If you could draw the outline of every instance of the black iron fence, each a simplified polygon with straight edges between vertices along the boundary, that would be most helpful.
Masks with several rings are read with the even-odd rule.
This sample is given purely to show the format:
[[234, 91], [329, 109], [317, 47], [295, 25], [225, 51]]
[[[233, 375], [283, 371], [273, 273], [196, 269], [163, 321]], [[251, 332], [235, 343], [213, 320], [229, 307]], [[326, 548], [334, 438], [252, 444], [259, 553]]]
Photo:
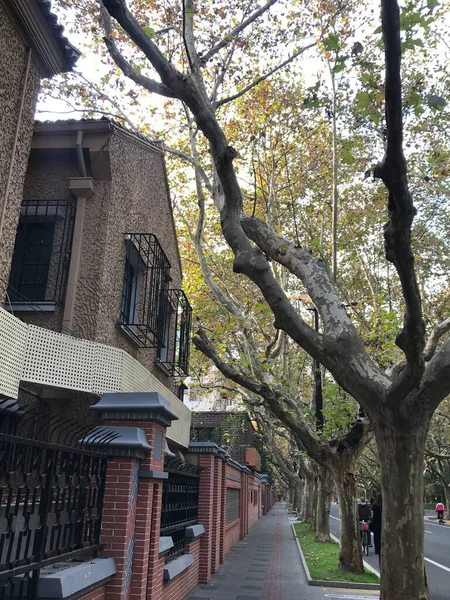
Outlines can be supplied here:
[[0, 411], [0, 600], [23, 598], [29, 600], [36, 598], [40, 569], [59, 561], [84, 556], [91, 557], [96, 555], [100, 548], [100, 533], [107, 465], [107, 455], [80, 448], [68, 447], [10, 434], [17, 431], [16, 414], [12, 411]]
[[162, 501], [161, 536], [171, 536], [173, 541], [174, 545], [166, 554], [166, 562], [170, 561], [184, 553], [186, 527], [198, 523], [199, 473], [199, 468], [184, 463], [179, 459], [174, 459], [166, 465], [165, 470], [168, 474], [168, 479], [164, 480]]

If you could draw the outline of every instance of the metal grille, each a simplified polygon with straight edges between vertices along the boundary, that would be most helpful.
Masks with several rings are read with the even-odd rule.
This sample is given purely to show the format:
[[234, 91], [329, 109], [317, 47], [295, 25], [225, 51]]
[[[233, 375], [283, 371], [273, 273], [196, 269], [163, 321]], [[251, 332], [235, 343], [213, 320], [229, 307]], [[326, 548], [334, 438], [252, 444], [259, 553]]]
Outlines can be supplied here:
[[75, 217], [75, 207], [70, 200], [54, 200], [42, 201], [28, 200], [22, 202], [21, 210], [14, 251], [8, 288], [9, 301], [13, 303], [43, 303], [50, 302], [60, 304], [64, 303], [69, 267]]
[[[181, 377], [189, 375], [190, 332], [191, 328], [192, 309], [184, 292], [180, 289], [170, 289], [169, 294], [170, 304], [168, 305], [169, 309], [169, 314], [165, 317], [166, 333], [163, 342], [163, 346], [159, 348], [158, 353], [159, 365], [171, 376], [177, 375]], [[174, 339], [170, 341], [170, 331], [174, 331]], [[170, 322], [172, 314], [175, 316], [175, 323]]]
[[240, 518], [240, 490], [233, 488], [227, 488], [226, 493], [226, 524], [230, 524]]
[[199, 468], [183, 463], [177, 458], [168, 462], [165, 470], [169, 474], [168, 479], [164, 480], [162, 502], [161, 529], [160, 536], [172, 536], [174, 545], [166, 555], [166, 563], [184, 553], [185, 537], [185, 527], [198, 523]]
[[27, 341], [27, 335], [28, 329], [27, 325], [0, 307], [0, 362], [1, 366], [0, 389], [0, 394], [12, 397], [17, 397], [21, 378]]
[[[100, 534], [107, 464], [107, 458], [104, 454], [44, 442], [19, 436], [33, 425], [27, 414], [8, 403], [0, 407], [1, 426], [0, 431], [0, 600], [19, 598], [36, 599], [40, 568], [63, 560], [81, 556], [95, 556], [100, 546]], [[63, 431], [66, 424], [59, 424]]]
[[168, 300], [168, 294], [170, 278], [170, 264], [155, 235], [147, 233], [125, 233], [126, 251], [125, 266], [120, 319], [120, 324], [140, 347], [156, 347], [163, 344]]

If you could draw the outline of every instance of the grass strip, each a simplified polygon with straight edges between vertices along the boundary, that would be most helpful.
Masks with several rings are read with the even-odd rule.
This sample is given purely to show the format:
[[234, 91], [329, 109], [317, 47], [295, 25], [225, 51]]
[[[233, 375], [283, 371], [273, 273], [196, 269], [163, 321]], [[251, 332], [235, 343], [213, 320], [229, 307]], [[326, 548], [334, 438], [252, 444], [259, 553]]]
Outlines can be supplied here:
[[373, 573], [366, 570], [361, 574], [344, 571], [338, 569], [339, 550], [339, 545], [333, 541], [325, 543], [317, 543], [315, 540], [315, 533], [311, 531], [308, 524], [300, 523], [295, 523], [294, 527], [312, 578], [316, 580], [333, 581], [342, 581], [360, 583], [379, 583], [379, 578]]

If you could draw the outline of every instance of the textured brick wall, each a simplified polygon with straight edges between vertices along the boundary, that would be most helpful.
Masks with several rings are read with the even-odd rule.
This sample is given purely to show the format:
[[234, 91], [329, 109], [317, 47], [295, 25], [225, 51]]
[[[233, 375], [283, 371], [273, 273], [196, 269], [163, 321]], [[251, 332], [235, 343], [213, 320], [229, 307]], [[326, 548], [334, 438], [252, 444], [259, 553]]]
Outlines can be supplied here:
[[106, 584], [102, 584], [102, 585], [78, 597], [77, 600], [105, 600], [106, 596]]
[[192, 554], [194, 557], [194, 563], [180, 575], [170, 582], [163, 585], [163, 600], [181, 600], [187, 596], [191, 590], [195, 588], [199, 582], [200, 548], [201, 538], [186, 544], [186, 552]]

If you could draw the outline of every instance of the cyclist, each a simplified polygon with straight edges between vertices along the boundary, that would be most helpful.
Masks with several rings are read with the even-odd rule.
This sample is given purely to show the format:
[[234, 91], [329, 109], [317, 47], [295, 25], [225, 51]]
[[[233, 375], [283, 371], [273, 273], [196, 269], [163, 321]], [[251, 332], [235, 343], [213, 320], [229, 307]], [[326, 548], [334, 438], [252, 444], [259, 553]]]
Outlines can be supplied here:
[[442, 502], [438, 502], [436, 506], [435, 510], [437, 514], [437, 520], [439, 521], [443, 521], [444, 514], [445, 508], [444, 504]]
[[[366, 500], [364, 496], [358, 499], [358, 519], [360, 523], [363, 522], [369, 523], [372, 517], [372, 513], [370, 505]], [[369, 548], [372, 546], [371, 542], [371, 538], [370, 531], [368, 531]], [[363, 531], [361, 526], [361, 532]]]

